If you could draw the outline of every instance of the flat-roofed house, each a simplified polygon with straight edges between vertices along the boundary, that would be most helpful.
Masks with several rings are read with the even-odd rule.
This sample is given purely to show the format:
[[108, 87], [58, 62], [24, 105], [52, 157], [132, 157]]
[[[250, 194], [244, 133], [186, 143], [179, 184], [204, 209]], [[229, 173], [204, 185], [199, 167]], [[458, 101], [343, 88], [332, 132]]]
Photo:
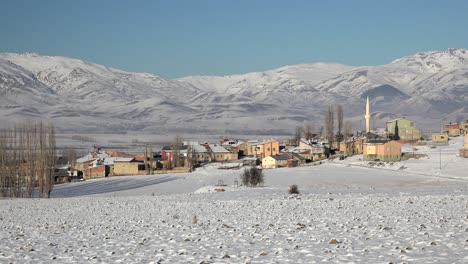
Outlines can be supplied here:
[[146, 165], [142, 162], [138, 162], [133, 158], [115, 158], [114, 161], [113, 173], [115, 176], [124, 175], [136, 175], [145, 174]]
[[402, 144], [394, 140], [389, 141], [381, 140], [371, 140], [363, 144], [363, 159], [369, 161], [379, 160], [382, 161], [399, 161], [401, 158], [401, 154]]
[[251, 145], [251, 153], [253, 153], [255, 157], [262, 159], [265, 157], [278, 154], [280, 150], [280, 142], [276, 140], [268, 140], [270, 141], [265, 141], [257, 143]]

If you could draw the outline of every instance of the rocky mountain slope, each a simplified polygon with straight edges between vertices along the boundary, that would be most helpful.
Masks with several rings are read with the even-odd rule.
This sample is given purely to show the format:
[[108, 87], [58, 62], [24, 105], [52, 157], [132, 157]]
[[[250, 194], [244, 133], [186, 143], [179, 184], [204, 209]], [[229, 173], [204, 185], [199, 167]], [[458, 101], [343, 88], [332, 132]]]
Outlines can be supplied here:
[[75, 59], [45, 56], [29, 53], [22, 54], [0, 53], [0, 120], [4, 127], [16, 120], [51, 119], [60, 131], [114, 132], [141, 131], [157, 133], [276, 134], [292, 133], [295, 126], [311, 121], [318, 127], [322, 125], [324, 112], [329, 104], [343, 105], [346, 119], [353, 121], [355, 129], [359, 129], [364, 110], [365, 96], [371, 97], [373, 115], [378, 126], [388, 119], [398, 116], [405, 116], [415, 119], [419, 125], [428, 130], [436, 130], [442, 121], [468, 119], [468, 51], [464, 49], [450, 49], [445, 51], [422, 52], [379, 66], [354, 66], [326, 63], [292, 65], [269, 71], [227, 76], [191, 76], [175, 80], [165, 79], [153, 74], [127, 72]]

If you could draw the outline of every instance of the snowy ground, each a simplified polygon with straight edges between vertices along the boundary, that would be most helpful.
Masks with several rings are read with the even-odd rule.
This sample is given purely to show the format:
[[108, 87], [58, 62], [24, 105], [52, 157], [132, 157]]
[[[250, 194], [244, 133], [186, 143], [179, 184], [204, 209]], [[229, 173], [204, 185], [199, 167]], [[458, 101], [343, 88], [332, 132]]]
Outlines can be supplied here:
[[[367, 167], [367, 163], [359, 161], [359, 157], [307, 167], [265, 170], [265, 185], [260, 188], [233, 187], [234, 181], [239, 178], [240, 170], [218, 170], [216, 165], [204, 167], [191, 174], [117, 177], [54, 186], [53, 199], [12, 199], [0, 200], [0, 263], [252, 263], [468, 263], [468, 161], [455, 156], [460, 141], [456, 139], [442, 150], [418, 146], [418, 151], [427, 153], [428, 158], [407, 161], [391, 165]], [[297, 183], [302, 194], [296, 197], [287, 195], [287, 187]], [[215, 192], [215, 185], [221, 181], [226, 184], [224, 192]], [[439, 170], [438, 156], [442, 156], [442, 174]]]

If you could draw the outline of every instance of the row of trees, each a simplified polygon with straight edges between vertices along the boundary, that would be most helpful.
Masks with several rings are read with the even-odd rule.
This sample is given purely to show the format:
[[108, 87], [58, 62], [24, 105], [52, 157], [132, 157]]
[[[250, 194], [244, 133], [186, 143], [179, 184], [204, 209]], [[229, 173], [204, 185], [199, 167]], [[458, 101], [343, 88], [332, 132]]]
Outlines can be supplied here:
[[41, 122], [36, 124], [26, 123], [17, 124], [13, 129], [7, 129], [0, 131], [0, 197], [33, 197], [37, 189], [37, 197], [49, 197], [54, 184], [54, 170], [57, 159], [56, 154], [56, 139], [54, 126], [50, 123], [46, 125]]
[[[335, 113], [334, 109], [332, 105], [330, 105], [325, 115], [324, 122], [324, 126], [320, 126], [319, 130], [313, 123], [306, 123], [303, 127], [297, 126], [295, 132], [293, 141], [297, 146], [302, 136], [307, 140], [311, 140], [317, 137], [325, 136], [330, 144], [335, 140], [339, 142], [343, 141], [345, 137], [349, 137], [353, 135], [352, 126], [351, 122], [348, 121], [344, 122], [344, 113], [342, 105], [338, 105], [336, 109], [337, 127], [337, 131], [335, 134]], [[325, 127], [325, 135], [322, 134]]]

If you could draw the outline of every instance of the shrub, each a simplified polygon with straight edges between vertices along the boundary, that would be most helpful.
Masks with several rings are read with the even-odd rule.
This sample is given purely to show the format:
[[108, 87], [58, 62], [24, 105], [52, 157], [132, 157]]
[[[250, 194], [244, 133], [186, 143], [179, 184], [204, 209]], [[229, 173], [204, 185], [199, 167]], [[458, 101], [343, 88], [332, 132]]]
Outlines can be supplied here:
[[245, 168], [240, 177], [240, 178], [242, 185], [251, 187], [255, 187], [264, 183], [264, 176], [262, 170], [255, 167], [250, 167], [252, 168]]
[[297, 185], [295, 184], [294, 184], [290, 186], [288, 191], [290, 195], [291, 194], [298, 194], [300, 193]]

